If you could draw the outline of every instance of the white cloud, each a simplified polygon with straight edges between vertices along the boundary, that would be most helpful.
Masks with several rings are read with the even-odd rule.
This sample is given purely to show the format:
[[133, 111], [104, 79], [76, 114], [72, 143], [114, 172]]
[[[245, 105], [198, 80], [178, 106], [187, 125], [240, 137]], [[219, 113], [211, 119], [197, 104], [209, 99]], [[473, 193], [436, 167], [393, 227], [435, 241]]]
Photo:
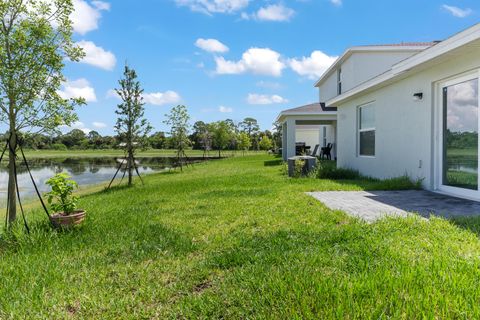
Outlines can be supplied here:
[[74, 129], [78, 129], [82, 131], [86, 134], [87, 134], [92, 131], [92, 130], [86, 127], [84, 123], [80, 121], [77, 121], [72, 124], [72, 125], [69, 126], [63, 125], [59, 127], [64, 130], [61, 131], [68, 132]]
[[107, 126], [108, 125], [102, 122], [93, 122], [92, 125], [96, 128], [100, 129], [102, 128], [106, 128]]
[[214, 13], [233, 13], [238, 11], [248, 6], [250, 0], [175, 0], [176, 4], [180, 6], [187, 6], [193, 11], [199, 12], [210, 15]]
[[219, 112], [224, 113], [231, 113], [233, 112], [233, 108], [229, 107], [221, 106], [219, 108]]
[[92, 3], [98, 10], [102, 10], [109, 11], [111, 7], [110, 3], [109, 3], [102, 1], [92, 1]]
[[87, 79], [82, 78], [75, 80], [71, 81], [69, 80], [63, 84], [63, 89], [58, 92], [60, 96], [64, 99], [81, 98], [85, 99], [86, 102], [96, 102], [97, 100], [94, 88], [90, 84]]
[[256, 83], [256, 86], [263, 88], [269, 89], [273, 89], [277, 90], [281, 88], [282, 86], [281, 84], [277, 82], [274, 82], [264, 81], [263, 80]]
[[469, 8], [464, 9], [458, 8], [460, 7], [450, 6], [445, 4], [441, 6], [446, 10], [449, 11], [452, 15], [456, 17], [463, 18], [468, 16], [473, 13], [473, 10]]
[[83, 35], [91, 31], [98, 29], [98, 24], [101, 17], [101, 11], [110, 10], [110, 4], [106, 2], [100, 1], [94, 1], [90, 3], [84, 0], [73, 0], [74, 7], [74, 11], [71, 15], [71, 18], [73, 25], [74, 32], [78, 33]]
[[196, 40], [195, 45], [199, 48], [208, 52], [217, 53], [224, 53], [229, 51], [229, 48], [225, 45], [219, 41], [215, 39], [206, 39], [200, 38]]
[[226, 60], [222, 57], [215, 57], [216, 67], [216, 74], [238, 74], [250, 72], [250, 73], [262, 75], [268, 75], [277, 77], [281, 75], [285, 65], [280, 59], [280, 54], [277, 52], [267, 48], [251, 48], [244, 52], [240, 61], [230, 61]]
[[286, 103], [289, 101], [288, 100], [278, 95], [274, 95], [254, 94], [249, 94], [247, 97], [247, 103], [249, 104], [256, 105], [260, 105], [279, 104]]
[[341, 6], [343, 4], [342, 0], [330, 0], [331, 3], [336, 6]]
[[176, 92], [172, 91], [167, 91], [163, 93], [159, 92], [155, 93], [145, 93], [143, 96], [146, 103], [149, 104], [160, 106], [161, 105], [178, 103], [181, 99], [180, 95]]
[[314, 79], [320, 77], [335, 61], [338, 58], [334, 56], [329, 56], [324, 53], [320, 51], [313, 51], [309, 57], [303, 57], [300, 59], [290, 59], [289, 64], [290, 68], [298, 74], [302, 76], [306, 76], [311, 79]]
[[[174, 91], [169, 90], [165, 92], [143, 93], [144, 102], [147, 104], [155, 105], [159, 106], [167, 104], [172, 104], [180, 102], [182, 98], [178, 93]], [[120, 100], [120, 97], [114, 89], [107, 90], [106, 98], [114, 98]]]
[[106, 94], [106, 97], [109, 98], [114, 98], [119, 99], [119, 97], [117, 93], [114, 89], [109, 89]]
[[84, 40], [77, 43], [77, 45], [83, 49], [85, 53], [85, 57], [80, 62], [88, 64], [107, 70], [113, 70], [116, 64], [116, 59], [115, 55], [111, 52], [105, 50], [101, 47], [96, 46], [93, 42], [89, 41], [84, 41]]
[[264, 21], [268, 21], [283, 22], [288, 21], [294, 16], [295, 12], [293, 9], [287, 7], [282, 4], [272, 4], [274, 5], [269, 5], [265, 7], [260, 8], [257, 12], [250, 15], [246, 14], [247, 13], [242, 13], [241, 18], [247, 20], [251, 18], [257, 20]]
[[448, 115], [447, 120], [448, 129], [455, 132], [476, 132], [478, 127], [478, 85], [474, 80], [448, 87], [447, 97], [448, 101], [448, 106], [447, 111]]

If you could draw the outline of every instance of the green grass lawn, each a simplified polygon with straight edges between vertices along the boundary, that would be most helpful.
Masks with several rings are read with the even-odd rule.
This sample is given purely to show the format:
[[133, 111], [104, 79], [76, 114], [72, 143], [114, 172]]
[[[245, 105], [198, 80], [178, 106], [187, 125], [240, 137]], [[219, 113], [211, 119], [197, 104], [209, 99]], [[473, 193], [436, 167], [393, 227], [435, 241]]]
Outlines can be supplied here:
[[315, 319], [441, 319], [450, 318], [473, 319], [480, 317], [480, 223], [478, 219], [459, 219], [456, 223], [434, 218], [427, 220], [414, 217], [403, 219], [388, 219], [369, 225], [349, 217], [340, 211], [332, 211], [303, 192], [307, 191], [381, 189], [386, 185], [373, 181], [336, 181], [309, 179], [289, 179], [283, 176], [279, 161], [265, 154], [203, 163], [179, 172], [145, 176], [146, 185], [94, 193], [82, 198], [80, 205], [90, 213], [83, 227], [67, 232], [54, 232], [47, 226], [39, 209], [28, 213], [34, 231], [29, 237], [18, 231], [12, 236], [0, 236], [0, 319], [160, 319], [177, 318], [200, 319], [247, 319], [251, 318], [290, 319], [308, 318]]
[[[54, 150], [25, 150], [25, 152], [27, 159], [34, 158], [42, 158], [85, 157], [111, 157], [124, 156], [124, 151], [117, 149], [108, 149], [104, 150], [68, 150], [64, 151]], [[175, 156], [175, 150], [171, 149], [151, 149], [144, 151], [139, 151], [137, 154], [138, 157], [158, 157]], [[222, 151], [221, 155], [226, 157], [243, 155], [242, 151], [228, 151]], [[187, 156], [203, 156], [204, 152], [201, 150], [187, 150], [186, 152]], [[267, 152], [261, 151], [245, 151], [246, 155], [264, 154]], [[218, 157], [218, 151], [209, 151], [208, 155], [212, 157]]]

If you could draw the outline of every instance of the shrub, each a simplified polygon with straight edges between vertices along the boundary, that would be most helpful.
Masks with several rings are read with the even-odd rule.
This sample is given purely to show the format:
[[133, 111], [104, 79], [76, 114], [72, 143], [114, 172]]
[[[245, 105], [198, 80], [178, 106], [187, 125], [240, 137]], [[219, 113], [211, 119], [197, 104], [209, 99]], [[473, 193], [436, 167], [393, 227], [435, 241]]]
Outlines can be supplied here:
[[342, 168], [336, 168], [336, 162], [332, 161], [319, 161], [315, 169], [312, 173], [315, 177], [320, 179], [343, 180], [352, 180], [361, 178], [360, 174], [357, 170]]
[[379, 182], [375, 185], [375, 189], [382, 190], [402, 190], [421, 189], [422, 179], [417, 179], [419, 180], [414, 181], [406, 174], [399, 177], [391, 178], [383, 180], [374, 180]]
[[69, 179], [72, 178], [66, 173], [59, 173], [54, 176], [45, 182], [45, 183], [51, 187], [51, 191], [45, 194], [47, 197], [48, 202], [54, 212], [63, 213], [64, 215], [68, 215], [72, 213], [76, 210], [77, 206], [78, 198], [72, 194], [74, 189], [78, 187], [77, 183], [73, 180]]
[[52, 149], [55, 150], [66, 151], [67, 149], [66, 145], [65, 145], [62, 143], [56, 143], [52, 145]]
[[303, 175], [304, 171], [305, 163], [306, 163], [305, 161], [301, 159], [296, 159], [294, 165], [294, 177], [297, 178], [301, 177]]

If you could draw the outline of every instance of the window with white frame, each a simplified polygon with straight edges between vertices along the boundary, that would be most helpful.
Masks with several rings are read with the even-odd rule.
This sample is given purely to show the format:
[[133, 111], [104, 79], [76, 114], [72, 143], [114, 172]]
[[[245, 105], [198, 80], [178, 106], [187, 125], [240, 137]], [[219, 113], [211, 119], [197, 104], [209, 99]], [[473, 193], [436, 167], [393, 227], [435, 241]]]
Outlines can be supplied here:
[[358, 107], [358, 152], [360, 156], [375, 156], [375, 106], [373, 102]]

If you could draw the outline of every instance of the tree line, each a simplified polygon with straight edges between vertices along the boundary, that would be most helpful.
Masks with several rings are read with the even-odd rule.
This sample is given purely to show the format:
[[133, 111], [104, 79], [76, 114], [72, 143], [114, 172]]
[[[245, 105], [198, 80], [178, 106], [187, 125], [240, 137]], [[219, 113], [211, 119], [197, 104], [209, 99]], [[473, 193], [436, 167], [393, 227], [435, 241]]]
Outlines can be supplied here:
[[[188, 144], [187, 148], [208, 151], [239, 150], [243, 151], [252, 150], [273, 150], [281, 145], [279, 131], [261, 130], [256, 119], [252, 118], [246, 118], [239, 123], [229, 119], [209, 123], [202, 121], [197, 121], [187, 130]], [[112, 135], [102, 135], [96, 131], [85, 132], [79, 129], [74, 129], [66, 133], [49, 134], [35, 133], [21, 133], [20, 138], [24, 149], [43, 150], [97, 150], [118, 148], [125, 139], [120, 134]], [[148, 135], [143, 143], [143, 147], [149, 149], [176, 149], [176, 144], [173, 136], [166, 132], [160, 131]], [[8, 138], [9, 132], [4, 134], [3, 140]]]

